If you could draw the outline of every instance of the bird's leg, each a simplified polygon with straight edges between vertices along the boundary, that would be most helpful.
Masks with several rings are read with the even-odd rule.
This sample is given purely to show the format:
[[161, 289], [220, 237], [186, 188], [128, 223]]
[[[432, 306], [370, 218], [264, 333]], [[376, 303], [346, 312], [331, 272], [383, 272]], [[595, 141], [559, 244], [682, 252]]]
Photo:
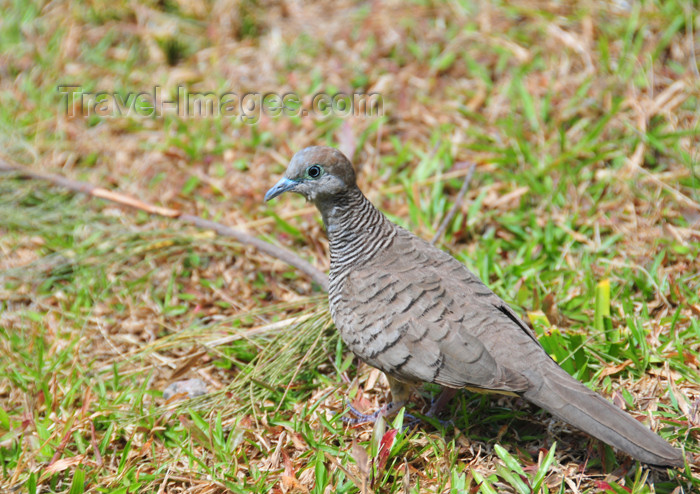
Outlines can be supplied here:
[[457, 391], [455, 388], [443, 387], [442, 391], [436, 400], [432, 403], [430, 408], [427, 414], [427, 417], [436, 417], [446, 406], [452, 398], [456, 395]]
[[404, 382], [395, 379], [388, 375], [387, 376], [392, 397], [392, 401], [371, 414], [365, 414], [357, 410], [349, 403], [348, 408], [354, 418], [349, 418], [343, 417], [343, 421], [354, 424], [365, 422], [370, 422], [374, 423], [380, 416], [385, 417], [389, 416], [397, 412], [400, 408], [406, 404], [411, 394], [412, 390], [410, 385]]
[[[445, 421], [437, 418], [438, 414], [442, 412], [451, 399], [454, 397], [458, 390], [454, 388], [443, 387], [443, 388], [440, 394], [436, 399], [432, 401], [429, 411], [425, 414], [425, 418], [433, 419], [440, 423], [444, 427], [446, 427], [453, 422], [450, 420]], [[405, 424], [407, 428], [412, 428], [418, 425], [421, 421], [421, 419], [411, 417], [413, 419]]]
[[412, 388], [410, 384], [396, 379], [388, 375], [387, 376], [393, 401], [386, 407], [392, 406], [395, 411], [399, 409], [407, 402], [412, 392]]

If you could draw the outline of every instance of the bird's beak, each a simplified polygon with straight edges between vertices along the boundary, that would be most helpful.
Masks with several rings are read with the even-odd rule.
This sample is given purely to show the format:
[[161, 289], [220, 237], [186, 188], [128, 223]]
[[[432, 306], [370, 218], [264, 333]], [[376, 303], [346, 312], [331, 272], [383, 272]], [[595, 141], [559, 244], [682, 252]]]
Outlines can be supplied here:
[[285, 192], [290, 191], [298, 185], [298, 182], [284, 177], [279, 180], [277, 184], [268, 190], [264, 198], [265, 201], [268, 201], [280, 195]]

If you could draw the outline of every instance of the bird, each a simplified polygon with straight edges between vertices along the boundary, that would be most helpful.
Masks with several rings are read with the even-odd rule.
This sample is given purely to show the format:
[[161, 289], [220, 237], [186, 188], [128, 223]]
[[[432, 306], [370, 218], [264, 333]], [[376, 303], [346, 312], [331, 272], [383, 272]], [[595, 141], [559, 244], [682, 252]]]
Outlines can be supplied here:
[[367, 199], [358, 186], [353, 165], [343, 153], [333, 147], [313, 146], [298, 151], [292, 158], [283, 176], [263, 197], [268, 201], [286, 192], [301, 194], [320, 211], [329, 241], [330, 261], [328, 298], [331, 316], [345, 344], [359, 359], [384, 372], [389, 381], [391, 401], [381, 412], [395, 411], [407, 403], [414, 388], [422, 383], [436, 383], [445, 389], [438, 402], [443, 402], [460, 389], [516, 395], [544, 409], [563, 421], [649, 465], [663, 467], [683, 467], [684, 454], [621, 409], [571, 376], [552, 359], [540, 344], [531, 328], [522, 321], [515, 311], [454, 257], [392, 222]]

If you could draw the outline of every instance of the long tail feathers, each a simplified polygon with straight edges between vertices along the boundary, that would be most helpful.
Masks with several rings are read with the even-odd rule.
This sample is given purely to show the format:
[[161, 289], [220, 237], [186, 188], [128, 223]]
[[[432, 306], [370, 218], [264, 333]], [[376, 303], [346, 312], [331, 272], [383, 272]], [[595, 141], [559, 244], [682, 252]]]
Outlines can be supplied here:
[[652, 431], [623, 411], [573, 378], [552, 361], [552, 366], [543, 373], [541, 368], [537, 374], [546, 376], [540, 386], [525, 393], [524, 397], [568, 423], [648, 464], [662, 466], [683, 466], [684, 462], [682, 451], [673, 447]]

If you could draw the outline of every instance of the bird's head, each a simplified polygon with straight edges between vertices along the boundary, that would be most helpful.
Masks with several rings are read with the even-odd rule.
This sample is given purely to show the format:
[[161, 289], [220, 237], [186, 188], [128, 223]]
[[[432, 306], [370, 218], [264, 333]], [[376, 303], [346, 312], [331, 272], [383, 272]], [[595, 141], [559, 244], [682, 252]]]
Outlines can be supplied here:
[[282, 179], [265, 194], [265, 202], [286, 192], [293, 192], [301, 194], [308, 200], [317, 204], [321, 201], [342, 193], [356, 184], [355, 172], [349, 160], [338, 150], [330, 147], [318, 146], [305, 148], [294, 155]]

